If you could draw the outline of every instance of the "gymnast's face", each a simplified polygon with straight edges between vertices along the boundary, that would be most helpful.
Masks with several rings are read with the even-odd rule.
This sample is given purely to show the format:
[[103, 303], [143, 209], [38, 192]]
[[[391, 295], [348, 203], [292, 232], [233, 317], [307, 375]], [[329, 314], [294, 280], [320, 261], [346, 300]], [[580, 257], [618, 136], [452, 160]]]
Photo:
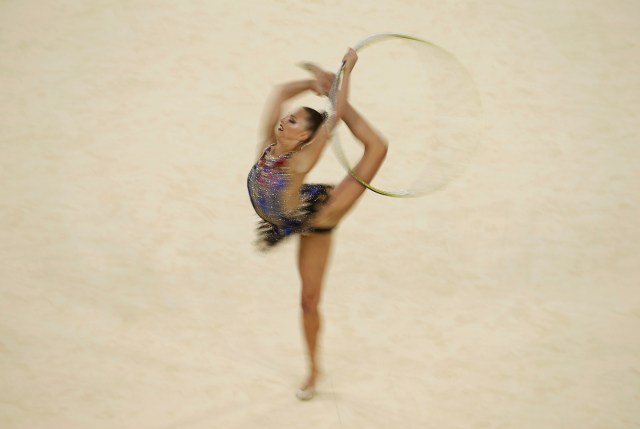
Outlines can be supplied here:
[[304, 141], [312, 135], [308, 129], [308, 114], [304, 109], [300, 108], [293, 112], [288, 114], [282, 118], [276, 129], [276, 135], [281, 138], [294, 140], [297, 141]]

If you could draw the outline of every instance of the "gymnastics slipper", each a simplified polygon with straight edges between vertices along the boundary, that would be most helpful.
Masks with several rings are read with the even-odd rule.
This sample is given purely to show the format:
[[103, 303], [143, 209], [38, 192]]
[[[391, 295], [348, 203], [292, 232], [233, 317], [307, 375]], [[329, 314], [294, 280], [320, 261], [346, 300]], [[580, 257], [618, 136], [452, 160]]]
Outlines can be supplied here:
[[315, 391], [313, 388], [307, 389], [303, 389], [301, 388], [296, 391], [296, 396], [299, 400], [303, 401], [307, 401], [312, 399], [315, 395]]

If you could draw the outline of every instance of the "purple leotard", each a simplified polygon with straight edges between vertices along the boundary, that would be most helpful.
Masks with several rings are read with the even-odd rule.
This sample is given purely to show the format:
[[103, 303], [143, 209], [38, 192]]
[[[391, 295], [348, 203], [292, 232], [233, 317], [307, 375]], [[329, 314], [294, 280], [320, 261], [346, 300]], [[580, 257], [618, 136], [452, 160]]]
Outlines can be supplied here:
[[260, 248], [265, 249], [279, 243], [282, 239], [295, 233], [313, 232], [324, 233], [330, 232], [332, 228], [315, 228], [308, 225], [311, 218], [317, 211], [321, 205], [325, 204], [329, 197], [329, 192], [334, 186], [321, 184], [303, 184], [300, 190], [301, 205], [292, 211], [285, 211], [284, 207], [285, 195], [292, 175], [288, 170], [288, 162], [293, 152], [286, 153], [274, 158], [270, 156], [276, 144], [271, 144], [265, 150], [260, 158], [250, 170], [247, 181], [248, 193], [254, 209], [261, 219], [258, 226], [258, 244]]

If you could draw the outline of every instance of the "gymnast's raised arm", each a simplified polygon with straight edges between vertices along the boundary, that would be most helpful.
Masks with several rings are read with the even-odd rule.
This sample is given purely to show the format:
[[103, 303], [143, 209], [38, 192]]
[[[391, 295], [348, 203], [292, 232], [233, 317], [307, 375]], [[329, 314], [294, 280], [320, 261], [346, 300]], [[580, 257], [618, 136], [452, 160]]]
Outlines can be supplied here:
[[[315, 165], [324, 149], [333, 129], [344, 114], [354, 112], [348, 102], [348, 98], [349, 84], [351, 72], [357, 60], [357, 55], [355, 51], [350, 48], [344, 57], [343, 61], [345, 62], [342, 83], [336, 97], [336, 107], [335, 118], [331, 119], [318, 129], [312, 143], [301, 152], [298, 164], [298, 171], [303, 172], [307, 172]], [[319, 88], [324, 91], [317, 95], [326, 95], [333, 82], [334, 75], [323, 70], [312, 64], [305, 64], [304, 67], [315, 75]]]
[[321, 90], [318, 86], [318, 81], [315, 79], [310, 79], [306, 80], [294, 81], [275, 86], [272, 91], [264, 107], [260, 139], [258, 146], [258, 156], [262, 153], [267, 146], [275, 141], [275, 128], [282, 115], [282, 104], [287, 100], [307, 90], [312, 90], [318, 94]]
[[336, 97], [336, 114], [337, 118], [342, 118], [345, 108], [348, 104], [349, 89], [351, 73], [358, 58], [356, 51], [351, 48], [349, 48], [343, 59], [344, 65], [341, 86]]

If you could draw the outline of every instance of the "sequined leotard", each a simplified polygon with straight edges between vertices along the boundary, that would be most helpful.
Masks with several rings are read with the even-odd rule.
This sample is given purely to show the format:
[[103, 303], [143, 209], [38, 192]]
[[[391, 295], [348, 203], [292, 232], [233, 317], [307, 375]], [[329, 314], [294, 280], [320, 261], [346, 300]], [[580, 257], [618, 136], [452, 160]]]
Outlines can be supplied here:
[[275, 158], [269, 156], [272, 152], [275, 144], [271, 144], [265, 150], [260, 158], [249, 172], [247, 183], [250, 199], [256, 212], [261, 218], [258, 227], [258, 244], [260, 248], [265, 249], [278, 243], [284, 238], [294, 233], [315, 232], [329, 232], [332, 228], [315, 228], [308, 225], [309, 221], [314, 213], [328, 200], [331, 185], [317, 184], [303, 184], [300, 190], [301, 205], [292, 211], [286, 211], [284, 205], [285, 195], [291, 179], [291, 173], [287, 170], [287, 165], [292, 152], [285, 153]]

